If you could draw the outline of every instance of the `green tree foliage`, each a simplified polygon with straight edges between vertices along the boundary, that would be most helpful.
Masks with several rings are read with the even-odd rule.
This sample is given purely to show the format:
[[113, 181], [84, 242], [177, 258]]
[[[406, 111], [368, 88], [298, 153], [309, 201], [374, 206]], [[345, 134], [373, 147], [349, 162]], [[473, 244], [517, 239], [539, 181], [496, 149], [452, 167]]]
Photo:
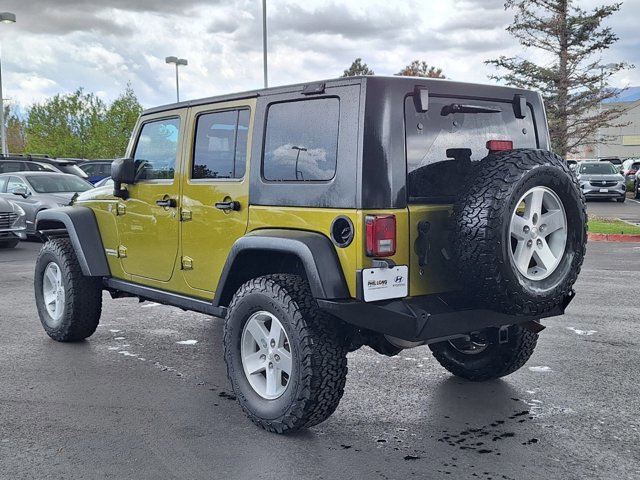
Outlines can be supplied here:
[[85, 93], [82, 88], [70, 94], [56, 96], [40, 104], [34, 105], [28, 109], [25, 124], [26, 145], [25, 150], [30, 153], [43, 153], [58, 157], [97, 158], [111, 158], [123, 155], [132, 129], [142, 109], [129, 85], [124, 92], [109, 106], [93, 93]]
[[616, 95], [618, 91], [609, 87], [608, 80], [616, 72], [633, 66], [624, 62], [603, 66], [600, 55], [619, 39], [609, 27], [602, 27], [603, 21], [620, 9], [621, 3], [599, 6], [588, 12], [580, 8], [574, 0], [507, 0], [504, 7], [515, 11], [514, 21], [506, 30], [529, 52], [533, 50], [543, 54], [538, 64], [529, 58], [503, 56], [485, 62], [506, 72], [489, 77], [514, 86], [539, 90], [544, 97], [548, 118], [553, 150], [562, 157], [581, 146], [593, 143], [599, 128], [614, 126], [614, 121], [624, 112], [617, 108], [599, 109], [601, 102]]
[[26, 141], [25, 122], [20, 118], [17, 107], [15, 106], [5, 104], [5, 108], [6, 130], [8, 151], [12, 153], [22, 153], [25, 151]]
[[402, 76], [413, 76], [417, 77], [440, 78], [445, 78], [442, 72], [442, 69], [433, 66], [429, 66], [425, 61], [414, 60], [410, 64], [406, 66], [399, 72], [395, 75]]
[[352, 63], [350, 67], [346, 70], [344, 70], [342, 77], [346, 77], [366, 75], [375, 75], [374, 71], [370, 69], [366, 63], [362, 63], [362, 58], [356, 58]]

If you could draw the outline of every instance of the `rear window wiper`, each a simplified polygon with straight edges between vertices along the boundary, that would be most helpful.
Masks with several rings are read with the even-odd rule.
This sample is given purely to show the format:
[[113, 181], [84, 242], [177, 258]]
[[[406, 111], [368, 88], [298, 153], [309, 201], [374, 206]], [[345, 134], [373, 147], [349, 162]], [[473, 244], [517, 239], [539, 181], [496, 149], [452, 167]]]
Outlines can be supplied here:
[[495, 108], [481, 106], [475, 105], [466, 105], [462, 104], [452, 103], [443, 107], [441, 111], [441, 116], [447, 116], [453, 113], [501, 113], [502, 110]]

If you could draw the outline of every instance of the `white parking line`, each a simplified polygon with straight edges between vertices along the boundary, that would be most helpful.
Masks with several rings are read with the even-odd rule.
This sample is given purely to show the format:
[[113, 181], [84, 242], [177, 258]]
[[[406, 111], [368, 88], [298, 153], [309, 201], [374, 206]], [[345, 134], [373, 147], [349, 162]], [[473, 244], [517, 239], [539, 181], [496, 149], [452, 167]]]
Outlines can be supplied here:
[[630, 201], [640, 204], [640, 201], [633, 199], [627, 199]]

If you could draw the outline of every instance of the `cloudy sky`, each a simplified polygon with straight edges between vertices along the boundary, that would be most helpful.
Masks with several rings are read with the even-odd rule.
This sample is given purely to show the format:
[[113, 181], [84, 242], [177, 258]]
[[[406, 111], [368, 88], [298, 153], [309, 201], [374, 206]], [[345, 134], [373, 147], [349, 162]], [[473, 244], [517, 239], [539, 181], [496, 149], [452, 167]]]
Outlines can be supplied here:
[[[262, 0], [3, 0], [0, 8], [16, 14], [17, 24], [0, 24], [4, 97], [23, 108], [59, 93], [69, 93], [80, 87], [112, 102], [129, 82], [145, 108], [175, 101], [174, 66], [165, 64], [165, 56], [174, 55], [188, 59], [189, 65], [180, 69], [181, 99], [185, 100], [262, 87]], [[482, 61], [502, 55], [526, 54], [504, 31], [514, 15], [503, 9], [503, 0], [267, 0], [269, 86], [337, 77], [359, 56], [378, 74], [392, 75], [416, 58], [443, 69], [447, 77], [455, 80], [488, 83], [487, 75], [494, 70]], [[603, 63], [626, 61], [636, 64], [639, 68], [616, 75], [612, 80], [613, 86], [640, 85], [640, 53], [637, 20], [640, 16], [640, 0], [625, 0], [621, 10], [607, 21], [620, 38], [616, 46], [605, 53]], [[579, 0], [585, 10], [610, 0]]]

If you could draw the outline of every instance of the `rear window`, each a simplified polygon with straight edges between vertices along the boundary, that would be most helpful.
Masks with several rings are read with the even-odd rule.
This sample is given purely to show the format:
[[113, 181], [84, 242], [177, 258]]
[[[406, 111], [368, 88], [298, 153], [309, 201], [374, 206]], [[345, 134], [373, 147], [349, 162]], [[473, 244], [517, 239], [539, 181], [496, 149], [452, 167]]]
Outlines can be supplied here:
[[405, 98], [405, 114], [408, 198], [410, 202], [433, 201], [452, 201], [461, 185], [462, 179], [474, 165], [489, 154], [485, 144], [490, 140], [512, 140], [514, 148], [538, 148], [532, 111], [528, 108], [524, 119], [515, 118], [512, 102], [501, 101], [436, 97], [429, 97], [429, 108], [427, 112], [417, 112], [412, 97]]

